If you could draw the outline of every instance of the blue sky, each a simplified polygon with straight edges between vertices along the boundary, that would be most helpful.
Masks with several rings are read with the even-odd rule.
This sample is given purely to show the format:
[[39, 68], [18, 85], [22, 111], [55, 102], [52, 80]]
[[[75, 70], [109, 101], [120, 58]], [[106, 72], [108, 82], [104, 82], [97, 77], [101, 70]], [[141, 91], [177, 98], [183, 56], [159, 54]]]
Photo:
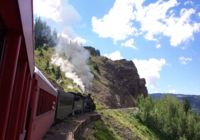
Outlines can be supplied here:
[[39, 16], [48, 23], [51, 27], [56, 29], [59, 34], [78, 41], [85, 45], [93, 46], [101, 51], [101, 54], [115, 60], [124, 58], [133, 61], [137, 67], [140, 77], [146, 78], [147, 86], [149, 92], [167, 92], [189, 94], [196, 94], [200, 95], [200, 79], [199, 75], [200, 67], [199, 65], [200, 61], [200, 0], [118, 0], [38, 0], [34, 0], [34, 15]]

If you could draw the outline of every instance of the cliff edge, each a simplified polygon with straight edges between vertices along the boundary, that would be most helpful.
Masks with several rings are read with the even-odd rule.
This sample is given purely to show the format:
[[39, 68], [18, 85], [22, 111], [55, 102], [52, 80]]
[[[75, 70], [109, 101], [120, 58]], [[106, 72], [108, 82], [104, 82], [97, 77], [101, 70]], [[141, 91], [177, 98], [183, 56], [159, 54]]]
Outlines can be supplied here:
[[134, 107], [136, 98], [139, 95], [147, 96], [148, 92], [146, 86], [146, 82], [144, 78], [140, 78], [137, 69], [135, 65], [132, 61], [125, 60], [125, 59], [114, 61], [111, 60], [105, 57], [98, 55], [101, 54], [97, 51], [95, 51], [99, 53], [94, 55], [95, 50], [90, 48], [90, 53], [92, 49], [92, 51], [89, 64], [94, 75], [94, 78], [92, 87], [89, 92], [91, 92], [96, 100], [97, 104], [99, 103], [106, 108], [117, 108]]

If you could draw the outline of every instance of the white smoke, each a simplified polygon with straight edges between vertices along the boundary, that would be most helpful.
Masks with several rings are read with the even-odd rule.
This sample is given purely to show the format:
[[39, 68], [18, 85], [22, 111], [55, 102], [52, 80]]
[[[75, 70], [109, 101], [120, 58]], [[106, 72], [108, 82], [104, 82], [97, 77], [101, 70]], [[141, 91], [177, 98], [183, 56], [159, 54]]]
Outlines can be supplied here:
[[87, 63], [90, 56], [88, 51], [82, 47], [80, 41], [76, 39], [69, 39], [71, 38], [64, 36], [66, 37], [60, 37], [55, 53], [52, 57], [52, 63], [58, 66], [60, 66], [62, 72], [63, 71], [65, 74], [65, 76], [73, 80], [73, 82], [77, 84], [81, 89], [84, 93], [85, 90], [90, 88], [92, 79], [93, 79], [93, 76]]

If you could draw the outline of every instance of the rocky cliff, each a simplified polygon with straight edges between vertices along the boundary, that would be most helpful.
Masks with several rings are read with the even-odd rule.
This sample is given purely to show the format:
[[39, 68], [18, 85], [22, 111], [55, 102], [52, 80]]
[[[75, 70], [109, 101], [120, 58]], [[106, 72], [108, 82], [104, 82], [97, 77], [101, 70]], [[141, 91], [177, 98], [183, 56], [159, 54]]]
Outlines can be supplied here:
[[145, 85], [146, 84], [145, 79], [139, 77], [138, 72], [136, 67], [132, 61], [128, 61], [124, 59], [116, 61], [113, 61], [105, 57], [96, 55], [92, 55], [90, 59], [90, 64], [92, 71], [94, 75], [93, 85], [90, 91], [93, 95], [96, 101], [102, 105], [107, 108], [116, 108], [131, 107], [135, 106], [135, 100], [138, 95], [142, 95], [147, 96], [148, 94], [147, 89]]

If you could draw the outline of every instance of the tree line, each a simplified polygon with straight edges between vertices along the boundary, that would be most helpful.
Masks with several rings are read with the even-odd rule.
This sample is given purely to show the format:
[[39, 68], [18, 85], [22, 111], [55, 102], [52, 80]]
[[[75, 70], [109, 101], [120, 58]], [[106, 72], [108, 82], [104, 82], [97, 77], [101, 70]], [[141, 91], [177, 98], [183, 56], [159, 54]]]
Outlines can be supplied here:
[[[58, 39], [57, 33], [55, 29], [52, 32], [52, 30], [48, 24], [39, 17], [36, 17], [34, 23], [34, 28], [35, 44], [35, 48], [38, 53], [38, 57], [43, 58], [44, 56], [44, 52], [47, 51], [48, 48], [55, 47], [57, 43]], [[58, 80], [62, 78], [62, 74], [61, 70], [59, 66], [53, 66], [49, 61], [47, 57], [46, 59], [48, 60], [43, 59], [47, 62], [46, 63], [44, 67], [43, 65], [45, 71], [49, 74], [53, 73], [55, 75], [55, 79]], [[45, 63], [43, 62], [42, 62], [40, 63]], [[40, 65], [41, 66], [42, 68], [42, 65]]]
[[138, 98], [137, 101], [138, 112], [137, 112], [136, 116], [142, 123], [146, 125], [153, 130], [154, 130], [160, 134], [166, 139], [173, 140], [200, 140], [200, 116], [196, 113], [192, 111], [189, 103], [187, 100], [183, 101], [181, 101], [176, 98], [172, 96], [166, 96], [158, 100], [154, 100], [150, 97], [145, 98], [141, 97]]
[[57, 34], [57, 32], [54, 28], [53, 32], [50, 27], [45, 21], [41, 20], [40, 16], [39, 18], [38, 16], [36, 19], [35, 17], [34, 27], [35, 43], [35, 48], [49, 47], [53, 47], [56, 46], [58, 39]]

